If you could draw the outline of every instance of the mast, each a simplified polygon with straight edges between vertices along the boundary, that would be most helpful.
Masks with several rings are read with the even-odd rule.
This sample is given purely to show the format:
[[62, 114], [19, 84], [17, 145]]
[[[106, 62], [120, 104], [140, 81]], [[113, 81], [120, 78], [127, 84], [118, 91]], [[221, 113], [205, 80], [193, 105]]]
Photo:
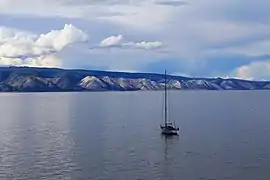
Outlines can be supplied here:
[[165, 110], [164, 108], [165, 114], [164, 112], [165, 116], [165, 126], [167, 126], [167, 84], [166, 86], [167, 82], [167, 76], [166, 78], [167, 73], [165, 69], [165, 92], [164, 90], [165, 96]]

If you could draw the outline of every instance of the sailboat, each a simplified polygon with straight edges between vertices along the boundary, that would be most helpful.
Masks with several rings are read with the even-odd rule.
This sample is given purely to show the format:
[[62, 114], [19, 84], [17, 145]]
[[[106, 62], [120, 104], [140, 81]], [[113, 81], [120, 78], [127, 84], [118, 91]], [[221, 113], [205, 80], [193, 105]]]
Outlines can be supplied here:
[[162, 133], [162, 134], [167, 135], [178, 135], [179, 127], [176, 126], [174, 122], [174, 124], [169, 122], [168, 121], [167, 104], [167, 74], [165, 69], [165, 83], [164, 90], [165, 88], [164, 94], [165, 94], [164, 96], [165, 100], [164, 113], [165, 111], [164, 116], [165, 116], [164, 119], [164, 124], [161, 124], [160, 126]]

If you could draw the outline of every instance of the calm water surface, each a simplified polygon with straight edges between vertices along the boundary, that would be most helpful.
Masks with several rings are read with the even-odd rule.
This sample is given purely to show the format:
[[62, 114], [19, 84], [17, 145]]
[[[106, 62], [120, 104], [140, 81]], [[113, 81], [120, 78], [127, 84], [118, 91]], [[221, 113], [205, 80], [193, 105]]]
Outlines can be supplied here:
[[20, 94], [4, 93], [0, 94], [0, 179], [33, 180], [45, 179], [104, 180], [140, 180], [152, 180], [156, 179], [175, 180], [270, 180], [270, 145], [269, 141], [270, 133], [270, 91], [228, 92], [192, 91], [176, 92], [169, 92], [169, 118], [181, 126], [180, 137], [166, 138], [160, 135], [159, 125], [162, 121], [163, 96], [162, 92], [65, 93], [32, 93]]

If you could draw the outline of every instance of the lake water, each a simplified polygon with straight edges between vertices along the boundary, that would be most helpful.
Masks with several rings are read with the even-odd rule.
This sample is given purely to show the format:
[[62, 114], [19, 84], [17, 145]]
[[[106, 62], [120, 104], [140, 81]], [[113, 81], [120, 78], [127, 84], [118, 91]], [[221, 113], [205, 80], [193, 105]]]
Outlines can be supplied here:
[[156, 179], [167, 180], [270, 180], [270, 145], [269, 141], [270, 133], [270, 91], [225, 91], [174, 91], [169, 93], [169, 118], [181, 126], [179, 137], [165, 138], [160, 134], [159, 124], [163, 122], [163, 92], [113, 92], [91, 93], [30, 93], [20, 94], [4, 93], [0, 94], [0, 179], [33, 180], [47, 179], [102, 180], [152, 180]]

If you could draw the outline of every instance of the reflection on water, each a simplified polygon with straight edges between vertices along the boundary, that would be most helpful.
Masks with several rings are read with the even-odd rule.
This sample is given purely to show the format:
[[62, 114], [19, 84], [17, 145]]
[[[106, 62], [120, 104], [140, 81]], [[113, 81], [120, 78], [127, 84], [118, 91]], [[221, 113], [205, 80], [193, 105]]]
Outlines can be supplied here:
[[174, 169], [176, 167], [174, 167], [177, 162], [175, 162], [175, 160], [174, 156], [171, 156], [171, 149], [175, 149], [173, 148], [178, 145], [179, 141], [179, 136], [167, 136], [161, 135], [162, 139], [164, 142], [164, 155], [163, 166], [162, 164], [163, 169], [160, 179], [177, 179], [177, 177], [175, 177], [174, 172], [173, 174], [170, 170]]
[[[48, 179], [59, 179], [65, 177], [72, 177], [72, 175], [78, 168], [76, 164], [72, 159], [73, 140], [70, 134], [71, 130], [69, 126], [68, 115], [68, 97], [61, 100], [62, 104], [56, 104], [52, 98], [44, 96], [33, 97], [29, 94], [15, 95], [5, 94], [1, 97], [4, 103], [0, 103], [2, 116], [1, 121], [1, 133], [0, 150], [1, 158], [0, 179], [39, 179], [42, 177]], [[55, 112], [55, 110], [62, 111], [59, 113]]]
[[38, 93], [14, 94], [6, 93], [0, 94], [0, 110], [1, 114], [0, 125], [0, 179], [28, 179], [32, 180], [41, 179], [125, 179], [161, 179], [176, 180], [183, 179], [190, 180], [205, 179], [260, 180], [268, 180], [270, 176], [269, 170], [270, 160], [269, 144], [267, 138], [270, 134], [270, 125], [268, 108], [270, 104], [268, 100], [270, 93], [266, 91], [234, 92], [171, 92], [169, 96], [170, 100], [169, 105], [170, 119], [181, 126], [179, 136], [169, 137], [161, 136], [159, 124], [163, 122], [162, 105], [163, 99], [162, 92], [67, 93]]

